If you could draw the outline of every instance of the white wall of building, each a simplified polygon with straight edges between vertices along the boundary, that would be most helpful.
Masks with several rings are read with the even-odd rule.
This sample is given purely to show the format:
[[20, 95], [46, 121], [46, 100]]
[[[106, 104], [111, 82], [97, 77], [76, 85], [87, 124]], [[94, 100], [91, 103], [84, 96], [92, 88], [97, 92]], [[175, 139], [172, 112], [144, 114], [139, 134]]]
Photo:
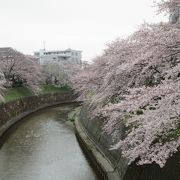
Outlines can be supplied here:
[[82, 52], [83, 51], [71, 50], [73, 49], [68, 49], [64, 51], [53, 51], [41, 50], [37, 52], [34, 53], [34, 56], [38, 59], [40, 64], [44, 64], [48, 62], [57, 61], [57, 62], [64, 61], [70, 61], [75, 62], [79, 64], [81, 64]]

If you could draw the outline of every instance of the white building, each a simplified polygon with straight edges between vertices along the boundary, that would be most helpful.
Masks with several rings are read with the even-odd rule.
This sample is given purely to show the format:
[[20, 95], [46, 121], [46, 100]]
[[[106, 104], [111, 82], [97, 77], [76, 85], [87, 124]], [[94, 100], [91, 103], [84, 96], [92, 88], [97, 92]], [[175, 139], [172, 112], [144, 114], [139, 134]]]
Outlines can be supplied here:
[[34, 55], [39, 61], [40, 64], [46, 64], [44, 63], [54, 61], [58, 62], [63, 61], [68, 61], [66, 60], [70, 61], [75, 62], [79, 64], [81, 64], [81, 57], [82, 57], [81, 55], [82, 51], [80, 51], [69, 49], [62, 51], [48, 51], [44, 49], [42, 50], [38, 51], [40, 52], [35, 52]]

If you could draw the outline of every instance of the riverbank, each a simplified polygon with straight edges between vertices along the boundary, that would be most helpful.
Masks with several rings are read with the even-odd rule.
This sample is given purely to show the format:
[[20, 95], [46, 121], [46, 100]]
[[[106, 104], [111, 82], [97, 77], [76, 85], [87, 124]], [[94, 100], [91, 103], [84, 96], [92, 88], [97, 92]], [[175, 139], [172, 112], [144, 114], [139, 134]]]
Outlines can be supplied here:
[[70, 92], [59, 93], [43, 94], [45, 95], [33, 96], [27, 97], [20, 99], [12, 101], [6, 103], [0, 104], [0, 117], [1, 115], [0, 124], [0, 135], [1, 135], [12, 125], [24, 117], [32, 113], [44, 108], [56, 105], [62, 104], [75, 102], [75, 96], [74, 96], [72, 91], [68, 91]]
[[[16, 87], [12, 88], [9, 88], [5, 90], [4, 97], [5, 103], [16, 100], [21, 99], [27, 97], [33, 96], [35, 95], [32, 91], [25, 87]], [[40, 87], [40, 91], [38, 95], [41, 95], [53, 93], [63, 93], [71, 91], [70, 87], [66, 86], [59, 87], [54, 85], [41, 85]]]
[[95, 169], [97, 173], [101, 178], [103, 180], [120, 180], [120, 177], [117, 170], [113, 166], [110, 161], [103, 152], [97, 145], [90, 137], [85, 130], [80, 122], [81, 121], [76, 120], [75, 123], [76, 136], [78, 140], [81, 147], [86, 155], [90, 161], [90, 162]]

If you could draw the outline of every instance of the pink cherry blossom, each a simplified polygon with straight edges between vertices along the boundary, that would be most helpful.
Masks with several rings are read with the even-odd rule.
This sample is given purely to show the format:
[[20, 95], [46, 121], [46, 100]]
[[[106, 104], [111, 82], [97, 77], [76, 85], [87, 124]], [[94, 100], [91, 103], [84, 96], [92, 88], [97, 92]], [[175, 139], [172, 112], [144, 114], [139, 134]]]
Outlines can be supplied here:
[[[96, 58], [93, 63], [84, 69], [74, 77], [74, 87], [79, 95], [79, 98], [84, 100], [89, 106], [89, 110], [91, 111], [92, 117], [97, 116], [104, 118], [104, 124], [103, 131], [111, 135], [115, 142], [110, 149], [122, 149], [122, 155], [129, 159], [129, 163], [137, 160], [137, 164], [148, 164], [155, 162], [161, 167], [165, 166], [166, 160], [176, 152], [177, 152], [180, 145], [179, 129], [180, 125], [180, 36], [180, 24], [158, 23], [160, 24], [143, 24], [140, 29], [125, 39], [118, 39], [110, 43], [102, 56]], [[120, 138], [122, 127], [125, 127], [126, 131], [124, 135]]]
[[27, 87], [31, 89], [32, 91], [37, 92], [39, 91], [39, 83], [42, 81], [43, 77], [42, 79], [41, 67], [33, 57], [25, 55], [11, 48], [6, 48], [8, 49], [3, 52], [0, 52], [0, 68], [4, 74], [6, 80], [9, 85], [14, 86], [19, 85], [19, 84]]

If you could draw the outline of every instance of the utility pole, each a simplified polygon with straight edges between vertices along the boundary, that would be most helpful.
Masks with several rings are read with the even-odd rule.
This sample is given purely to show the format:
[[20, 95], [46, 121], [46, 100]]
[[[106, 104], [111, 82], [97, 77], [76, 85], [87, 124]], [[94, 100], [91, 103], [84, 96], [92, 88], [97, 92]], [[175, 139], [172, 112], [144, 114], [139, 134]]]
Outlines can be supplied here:
[[45, 43], [47, 42], [43, 41], [44, 52], [46, 48], [45, 47]]

